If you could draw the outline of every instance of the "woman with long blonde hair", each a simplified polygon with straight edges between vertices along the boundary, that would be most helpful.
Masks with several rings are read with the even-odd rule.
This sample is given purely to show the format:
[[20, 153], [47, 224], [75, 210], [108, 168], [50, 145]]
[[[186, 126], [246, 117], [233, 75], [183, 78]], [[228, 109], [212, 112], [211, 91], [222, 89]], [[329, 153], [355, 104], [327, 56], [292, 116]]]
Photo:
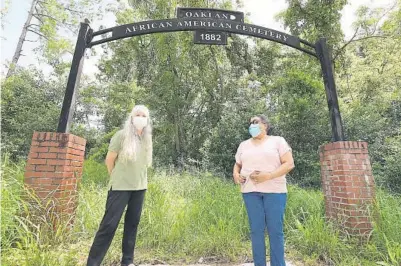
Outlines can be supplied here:
[[152, 130], [150, 117], [148, 108], [142, 105], [136, 105], [132, 110], [125, 123], [123, 129], [114, 134], [110, 142], [105, 162], [110, 176], [110, 180], [105, 212], [94, 240], [87, 261], [87, 266], [99, 266], [101, 263], [111, 243], [125, 208], [127, 208], [124, 220], [124, 231], [122, 243], [122, 255], [121, 266], [133, 266], [134, 251], [138, 225], [140, 220], [145, 193], [147, 189], [147, 169], [152, 163]]

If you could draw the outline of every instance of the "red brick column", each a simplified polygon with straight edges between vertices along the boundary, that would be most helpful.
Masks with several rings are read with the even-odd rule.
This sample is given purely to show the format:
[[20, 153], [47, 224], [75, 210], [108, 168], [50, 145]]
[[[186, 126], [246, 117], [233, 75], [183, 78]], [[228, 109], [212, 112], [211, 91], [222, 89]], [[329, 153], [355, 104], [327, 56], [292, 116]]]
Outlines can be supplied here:
[[[83, 165], [86, 140], [80, 137], [70, 134], [65, 133], [43, 132], [34, 132], [25, 172], [25, 185], [34, 192], [46, 208], [52, 208], [52, 212], [56, 212], [54, 217], [68, 219], [68, 223], [72, 224], [74, 219], [74, 215], [77, 204], [77, 186], [81, 178]], [[52, 204], [48, 204], [51, 200]]]
[[341, 224], [347, 233], [358, 236], [362, 236], [368, 234], [372, 231], [372, 219], [371, 206], [375, 196], [375, 192], [374, 179], [372, 174], [367, 145], [367, 142], [347, 141], [341, 141], [327, 144], [320, 147], [320, 158], [322, 183], [326, 207], [326, 218], [335, 220]]

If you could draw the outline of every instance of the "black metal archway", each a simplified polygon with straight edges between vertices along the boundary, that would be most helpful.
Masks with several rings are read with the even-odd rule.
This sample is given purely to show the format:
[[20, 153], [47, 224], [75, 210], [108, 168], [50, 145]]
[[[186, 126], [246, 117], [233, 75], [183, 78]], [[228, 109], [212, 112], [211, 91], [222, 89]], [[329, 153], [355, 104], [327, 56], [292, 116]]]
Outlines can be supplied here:
[[[177, 8], [177, 18], [173, 19], [143, 21], [135, 23], [118, 26], [93, 32], [89, 25], [89, 20], [81, 23], [77, 41], [68, 80], [57, 131], [64, 133], [69, 131], [71, 122], [75, 107], [75, 103], [76, 89], [79, 83], [80, 75], [82, 71], [85, 50], [99, 44], [120, 39], [136, 36], [155, 33], [183, 31], [193, 31], [195, 43], [214, 45], [226, 45], [227, 33], [246, 35], [268, 40], [280, 43], [296, 49], [319, 59], [321, 66], [330, 116], [332, 131], [332, 141], [344, 141], [344, 136], [343, 127], [340, 113], [331, 59], [325, 38], [321, 38], [313, 44], [294, 36], [267, 28], [251, 24], [244, 23], [244, 16], [242, 12], [214, 9], [186, 8]], [[99, 37], [101, 37], [97, 40], [93, 40]]]

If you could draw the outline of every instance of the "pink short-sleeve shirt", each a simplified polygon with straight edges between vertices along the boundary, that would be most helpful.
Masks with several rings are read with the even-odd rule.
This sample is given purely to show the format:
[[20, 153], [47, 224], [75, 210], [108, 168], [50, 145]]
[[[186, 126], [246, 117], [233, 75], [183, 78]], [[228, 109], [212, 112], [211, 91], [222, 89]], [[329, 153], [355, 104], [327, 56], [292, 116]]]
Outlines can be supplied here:
[[241, 192], [244, 193], [254, 192], [271, 193], [287, 193], [286, 179], [285, 175], [257, 184], [255, 184], [250, 180], [249, 176], [253, 171], [270, 172], [274, 171], [281, 166], [281, 162], [280, 157], [291, 150], [291, 148], [283, 137], [277, 136], [269, 136], [264, 142], [257, 145], [252, 142], [251, 139], [244, 141], [239, 145], [237, 152], [235, 156], [236, 162], [242, 166], [240, 174], [246, 178], [245, 184], [241, 184]]

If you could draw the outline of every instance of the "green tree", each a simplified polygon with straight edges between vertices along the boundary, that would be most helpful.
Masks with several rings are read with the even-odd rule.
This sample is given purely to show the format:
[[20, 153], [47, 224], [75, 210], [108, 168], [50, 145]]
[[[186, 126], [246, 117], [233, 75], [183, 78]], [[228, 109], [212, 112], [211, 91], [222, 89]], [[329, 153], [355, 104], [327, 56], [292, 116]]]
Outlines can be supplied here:
[[[192, 33], [172, 33], [170, 34], [156, 34], [138, 37], [116, 43], [110, 45], [113, 55], [110, 59], [103, 60], [100, 68], [102, 72], [100, 79], [107, 83], [106, 92], [107, 97], [105, 101], [107, 108], [103, 108], [105, 122], [109, 131], [120, 123], [134, 103], [144, 103], [149, 106], [155, 119], [155, 153], [163, 164], [172, 164], [181, 167], [189, 160], [194, 161], [201, 161], [199, 150], [210, 132], [218, 123], [226, 101], [232, 94], [232, 68], [226, 48], [194, 45], [192, 41]], [[175, 7], [163, 1], [147, 2], [141, 2], [131, 1], [132, 9], [121, 10], [117, 15], [119, 25], [131, 22], [130, 17], [135, 17], [141, 20], [174, 17]], [[242, 40], [234, 39], [229, 48], [233, 47]], [[203, 1], [194, 1], [193, 6], [202, 5]], [[221, 0], [221, 7], [227, 4]], [[121, 92], [116, 94], [116, 90]]]
[[399, 137], [401, 133], [401, 28], [401, 1], [397, 1], [393, 7], [387, 10], [383, 9], [371, 9], [365, 6], [361, 7], [357, 13], [358, 18], [355, 24], [355, 36], [343, 45], [344, 59], [337, 69], [339, 76], [339, 92], [343, 101], [342, 106], [348, 139], [363, 140], [368, 141], [371, 160], [374, 167], [374, 173], [377, 183], [400, 192], [401, 171], [394, 161], [401, 156]]
[[47, 81], [39, 70], [33, 69], [21, 70], [17, 72], [11, 77], [2, 82], [1, 105], [1, 122], [2, 128], [1, 132], [3, 152], [10, 153], [13, 159], [17, 159], [27, 155], [30, 147], [33, 131], [55, 131], [57, 126], [57, 121], [60, 111], [61, 98], [60, 95], [60, 84], [56, 82], [51, 82]]
[[67, 53], [72, 53], [72, 43], [69, 37], [77, 35], [79, 22], [86, 18], [92, 18], [95, 10], [95, 6], [96, 1], [88, 0], [32, 0], [29, 12], [26, 20], [24, 24], [13, 56], [7, 72], [6, 77], [11, 76], [16, 68], [23, 49], [23, 44], [28, 41], [31, 42], [39, 42], [39, 46], [36, 50], [45, 58], [46, 62], [56, 68], [65, 67], [61, 57]]
[[343, 35], [340, 22], [341, 15], [341, 11], [348, 1], [346, 0], [327, 1], [317, 0], [285, 0], [288, 4], [288, 8], [277, 16], [284, 24], [284, 26], [288, 28], [292, 34], [313, 42], [322, 37], [327, 37], [329, 44], [334, 46], [343, 40]]
[[[5, 19], [5, 18], [7, 15], [9, 11], [10, 1], [11, 0], [5, 0], [3, 5], [1, 6], [0, 13], [1, 29], [4, 29]], [[3, 38], [2, 35], [1, 38]]]

